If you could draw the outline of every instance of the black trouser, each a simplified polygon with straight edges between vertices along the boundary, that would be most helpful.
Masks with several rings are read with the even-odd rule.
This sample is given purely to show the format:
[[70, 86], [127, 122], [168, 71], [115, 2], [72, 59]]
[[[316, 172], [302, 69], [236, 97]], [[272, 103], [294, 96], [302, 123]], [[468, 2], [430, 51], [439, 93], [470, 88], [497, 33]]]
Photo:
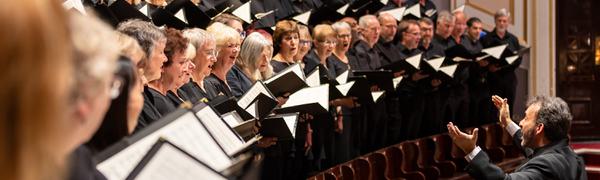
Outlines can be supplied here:
[[395, 144], [400, 142], [403, 140], [402, 133], [402, 119], [403, 121], [400, 111], [400, 104], [398, 96], [394, 94], [386, 97], [386, 102], [387, 108], [386, 108], [388, 116], [387, 123], [387, 141], [385, 145], [387, 146]]
[[442, 99], [440, 91], [435, 91], [425, 94], [424, 99], [425, 103], [423, 115], [423, 119], [420, 132], [418, 137], [424, 137], [443, 132], [445, 126], [443, 123], [444, 121], [442, 116], [443, 111], [442, 111], [445, 105], [444, 101]]
[[511, 117], [512, 117], [514, 111], [513, 110], [516, 93], [517, 80], [516, 75], [514, 71], [511, 72], [491, 73], [490, 74], [490, 89], [491, 95], [497, 95], [503, 98], [507, 98]]
[[489, 90], [489, 88], [485, 87], [479, 88], [471, 88], [470, 93], [470, 119], [467, 126], [478, 126], [489, 123], [496, 122], [496, 118], [492, 116], [493, 107]]

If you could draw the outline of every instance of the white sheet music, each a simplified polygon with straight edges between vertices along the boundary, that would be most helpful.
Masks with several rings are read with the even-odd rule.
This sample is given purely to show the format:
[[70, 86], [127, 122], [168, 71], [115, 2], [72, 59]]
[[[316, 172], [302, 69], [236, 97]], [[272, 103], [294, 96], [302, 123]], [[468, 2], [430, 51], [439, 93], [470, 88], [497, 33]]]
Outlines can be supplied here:
[[328, 110], [329, 104], [329, 84], [325, 84], [315, 87], [311, 87], [302, 89], [296, 92], [289, 96], [289, 98], [286, 103], [281, 106], [283, 108], [296, 106], [305, 104], [316, 103], [320, 104], [324, 109]]
[[152, 180], [177, 179], [178, 180], [213, 179], [217, 180], [225, 178], [194, 159], [188, 156], [168, 143], [164, 143], [152, 158], [139, 173], [135, 179]]
[[445, 67], [440, 67], [440, 71], [441, 71], [447, 75], [451, 77], [453, 77], [456, 70], [458, 66], [455, 63], [454, 65], [444, 66]]
[[349, 70], [344, 71], [343, 73], [336, 77], [336, 81], [340, 84], [345, 84], [347, 83]]
[[396, 8], [389, 10], [383, 11], [380, 13], [387, 13], [391, 15], [393, 17], [398, 21], [401, 21], [403, 19], [404, 13], [406, 9], [406, 7], [398, 7], [400, 8]]
[[487, 54], [476, 58], [476, 61], [479, 61], [484, 59], [492, 55]]
[[394, 87], [394, 89], [397, 89], [399, 85], [403, 78], [403, 76], [400, 76], [392, 79]]
[[224, 114], [221, 116], [224, 121], [231, 127], [235, 127], [242, 123], [243, 121], [239, 114], [235, 111], [231, 111], [231, 112]]
[[374, 91], [376, 92], [372, 92], [373, 102], [377, 102], [378, 99], [381, 98], [385, 91]]
[[183, 115], [177, 119], [134, 143], [113, 156], [98, 164], [96, 167], [101, 173], [109, 179], [120, 180], [125, 179], [157, 140], [162, 137], [180, 147], [216, 170], [219, 171], [223, 170], [232, 164], [231, 160], [220, 148], [217, 143], [213, 140], [205, 129], [191, 112]]
[[320, 68], [317, 66], [313, 72], [307, 76], [305, 81], [306, 83], [309, 87], [315, 87], [320, 85], [321, 84], [320, 79]]
[[436, 71], [438, 71], [444, 61], [445, 57], [440, 57], [436, 58], [424, 61], [427, 63]]
[[217, 141], [223, 148], [227, 154], [231, 155], [235, 153], [244, 143], [235, 132], [231, 130], [229, 126], [224, 122], [222, 120], [211, 108], [204, 108], [195, 114], [200, 118], [200, 119], [206, 126], [209, 132], [215, 137]]
[[415, 68], [418, 69], [420, 68], [420, 63], [422, 58], [420, 57], [422, 57], [422, 53], [420, 53], [418, 54], [407, 58], [406, 61], [407, 62]]
[[247, 23], [250, 24], [252, 23], [251, 14], [250, 9], [251, 11], [250, 5], [250, 1], [249, 1], [245, 3], [232, 12], [232, 14], [238, 17]]
[[505, 45], [501, 45], [488, 48], [482, 49], [482, 52], [484, 52], [492, 56], [497, 59], [500, 59], [502, 54], [508, 45], [509, 44], [503, 44]]
[[505, 59], [508, 64], [513, 64], [519, 57], [519, 55], [513, 55], [515, 56], [506, 57]]
[[300, 79], [305, 80], [304, 72], [303, 71], [300, 65], [300, 64], [297, 63], [288, 68], [283, 71], [280, 72], [268, 79], [264, 81], [265, 84], [269, 84], [271, 82], [288, 73], [292, 72], [297, 75]]
[[248, 108], [245, 109], [246, 111], [254, 117], [257, 117], [258, 116], [257, 112], [258, 110], [256, 105], [257, 103], [257, 101], [255, 101], [255, 102], [249, 105]]
[[288, 129], [292, 135], [293, 138], [295, 138], [297, 124], [298, 114], [294, 113], [295, 114], [290, 114], [282, 115], [283, 119], [284, 120], [286, 124]]
[[345, 84], [340, 85], [336, 85], [336, 88], [341, 92], [343, 96], [347, 96], [347, 95], [349, 91], [353, 86], [354, 85], [354, 81], [350, 81], [352, 82], [349, 82]]
[[[243, 95], [243, 96], [238, 99], [238, 105], [244, 109], [248, 108], [248, 107], [260, 93], [261, 93], [273, 99], [277, 99], [271, 95], [270, 91], [266, 88], [262, 82], [258, 81]], [[252, 115], [255, 117], [257, 116]]]

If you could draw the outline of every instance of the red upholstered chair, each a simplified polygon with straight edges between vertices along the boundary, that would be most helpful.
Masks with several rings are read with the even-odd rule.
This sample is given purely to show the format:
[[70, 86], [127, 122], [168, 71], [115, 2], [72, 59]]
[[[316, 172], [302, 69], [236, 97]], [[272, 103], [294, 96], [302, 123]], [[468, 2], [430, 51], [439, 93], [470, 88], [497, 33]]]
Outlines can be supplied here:
[[371, 180], [375, 180], [386, 179], [385, 176], [386, 168], [387, 164], [385, 156], [385, 154], [380, 152], [375, 152], [373, 153], [372, 153], [367, 156], [367, 160], [369, 163], [371, 169], [370, 170], [370, 178]]
[[433, 158], [435, 163], [437, 164], [440, 171], [440, 177], [446, 178], [453, 176], [456, 170], [456, 166], [451, 155], [451, 151], [453, 144], [452, 140], [448, 134], [439, 134], [431, 137], [435, 145], [435, 152]]
[[333, 172], [325, 172], [324, 175], [324, 180], [337, 180], [338, 178], [336, 176]]
[[[425, 138], [415, 140], [419, 151], [419, 155], [417, 163], [419, 171], [423, 173], [426, 177], [426, 179], [430, 180], [437, 179], [441, 176], [441, 172], [440, 172], [442, 168], [446, 169], [451, 168], [449, 169], [453, 171], [448, 173], [450, 177], [454, 171], [454, 166], [450, 164], [439, 164], [434, 161], [435, 147], [435, 143], [430, 136]], [[443, 167], [448, 165], [452, 167]]]
[[339, 179], [348, 180], [353, 180], [354, 178], [354, 174], [355, 174], [353, 169], [352, 169], [351, 165], [346, 164], [342, 164], [341, 166], [340, 164], [341, 176]]
[[384, 151], [386, 159], [387, 165], [385, 176], [388, 179], [404, 179], [402, 178], [401, 177], [401, 164], [403, 160], [402, 157], [402, 152], [400, 148], [395, 146], [387, 147]]
[[402, 156], [401, 173], [401, 177], [403, 177], [407, 179], [425, 179], [425, 176], [420, 172], [419, 171], [417, 164], [419, 153], [419, 151], [417, 145], [413, 142], [415, 141], [406, 141], [402, 143], [401, 142], [400, 147], [401, 151], [403, 155]]
[[361, 158], [357, 158], [357, 159], [352, 160], [351, 165], [352, 163], [352, 168], [355, 170], [354, 179], [358, 179], [362, 180], [364, 179], [368, 179], [370, 175], [370, 169], [369, 164], [367, 160]]
[[481, 129], [485, 131], [485, 140], [484, 145], [479, 144], [481, 145], [490, 156], [490, 159], [495, 163], [501, 162], [504, 159], [505, 153], [504, 149], [502, 149], [501, 144], [502, 131], [503, 131], [499, 125], [495, 123], [491, 124], [488, 124], [484, 125], [479, 129]]

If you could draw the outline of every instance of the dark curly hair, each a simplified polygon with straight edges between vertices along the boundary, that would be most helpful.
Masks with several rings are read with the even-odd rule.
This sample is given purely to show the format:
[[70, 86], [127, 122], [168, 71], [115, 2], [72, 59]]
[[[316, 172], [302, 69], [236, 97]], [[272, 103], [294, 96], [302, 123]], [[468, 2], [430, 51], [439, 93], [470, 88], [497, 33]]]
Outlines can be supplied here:
[[168, 28], [164, 30], [167, 40], [165, 47], [164, 52], [168, 60], [162, 65], [165, 67], [169, 67], [173, 62], [173, 56], [177, 53], [184, 53], [187, 48], [189, 41], [188, 39], [183, 36], [182, 32], [176, 29], [172, 28]]

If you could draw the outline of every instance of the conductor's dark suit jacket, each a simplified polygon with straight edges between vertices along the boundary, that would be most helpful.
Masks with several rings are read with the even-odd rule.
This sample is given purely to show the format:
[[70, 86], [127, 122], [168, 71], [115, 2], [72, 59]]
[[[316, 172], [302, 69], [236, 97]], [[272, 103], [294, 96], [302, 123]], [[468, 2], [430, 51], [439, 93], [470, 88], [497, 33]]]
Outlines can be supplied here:
[[[466, 168], [467, 172], [475, 179], [504, 179], [508, 180], [511, 179], [550, 180], [554, 179], [567, 180], [585, 180], [587, 177], [583, 160], [569, 147], [567, 138], [531, 151], [530, 149], [523, 149], [528, 158], [527, 162], [516, 169], [513, 173], [507, 174], [503, 172], [500, 168], [490, 162], [488, 155], [482, 151], [478, 153]], [[513, 140], [516, 145], [520, 145], [522, 134], [521, 129], [514, 134]]]

